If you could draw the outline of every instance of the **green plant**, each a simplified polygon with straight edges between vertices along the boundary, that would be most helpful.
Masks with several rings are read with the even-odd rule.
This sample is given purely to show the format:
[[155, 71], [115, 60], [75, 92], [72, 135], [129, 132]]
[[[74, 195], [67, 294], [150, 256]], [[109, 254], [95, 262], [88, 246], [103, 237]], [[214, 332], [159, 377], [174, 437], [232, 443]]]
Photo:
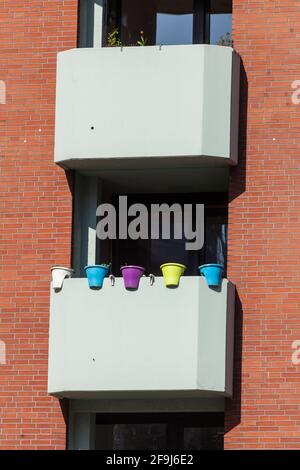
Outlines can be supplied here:
[[112, 31], [113, 32], [108, 33], [107, 40], [107, 42], [108, 46], [113, 47], [121, 47], [122, 45], [122, 43], [119, 37], [119, 32], [117, 28]]
[[[120, 39], [119, 35], [119, 31], [116, 27], [114, 30], [107, 34], [107, 43], [109, 47], [122, 47], [123, 45]], [[144, 36], [144, 32], [140, 30], [140, 37], [136, 43], [137, 44], [129, 44], [133, 46], [135, 45], [140, 46], [146, 46], [147, 44], [147, 40]]]
[[111, 263], [101, 263], [101, 266], [105, 267], [109, 269], [111, 265]]
[[230, 32], [227, 32], [225, 36], [226, 37], [221, 36], [217, 43], [217, 45], [222, 46], [231, 46], [232, 41], [231, 40], [231, 36]]
[[148, 39], [144, 38], [144, 32], [142, 31], [140, 31], [140, 38], [137, 42], [137, 45], [140, 46], [146, 46], [147, 42], [147, 40]]

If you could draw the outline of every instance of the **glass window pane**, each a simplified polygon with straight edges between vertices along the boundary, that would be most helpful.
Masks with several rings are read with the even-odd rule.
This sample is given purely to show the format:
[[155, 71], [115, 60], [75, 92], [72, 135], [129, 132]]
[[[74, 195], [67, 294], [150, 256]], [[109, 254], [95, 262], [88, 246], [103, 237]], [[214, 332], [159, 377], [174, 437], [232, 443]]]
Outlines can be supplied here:
[[156, 44], [180, 45], [181, 44], [193, 44], [193, 14], [181, 14], [181, 15], [162, 13], [157, 13], [156, 28]]
[[209, 216], [206, 218], [205, 235], [205, 263], [217, 263], [223, 265], [226, 269], [227, 255], [227, 221], [225, 216]]
[[227, 46], [231, 46], [232, 34], [232, 0], [211, 0], [210, 5], [210, 44], [217, 44]]
[[231, 46], [232, 28], [232, 14], [212, 14], [210, 21], [210, 44]]
[[199, 265], [199, 252], [197, 251], [186, 250], [185, 247], [186, 240], [173, 240], [151, 240], [151, 272], [156, 275], [161, 275], [160, 266], [161, 264], [171, 262], [175, 262], [183, 264], [187, 266], [185, 273], [185, 275], [197, 275], [197, 268]]
[[121, 7], [121, 38], [123, 45], [128, 46], [136, 45], [142, 33], [147, 42], [147, 45], [153, 45], [155, 37], [155, 27], [156, 13], [155, 2], [148, 0], [126, 0], [122, 0]]
[[124, 46], [135, 46], [141, 37], [141, 31], [143, 37], [146, 41], [146, 45], [160, 45], [193, 44], [193, 30], [194, 4], [193, 0], [122, 0], [118, 3], [114, 0], [108, 0], [107, 18], [106, 19], [107, 33], [112, 32], [116, 27], [119, 31], [120, 40]]
[[[112, 243], [112, 253], [113, 271], [115, 275], [121, 276], [120, 270], [120, 266], [126, 264], [140, 265], [146, 268], [146, 274], [161, 275], [160, 265], [167, 262], [176, 262], [181, 263], [187, 266], [185, 275], [198, 275], [198, 267], [200, 264], [213, 263], [218, 263], [224, 265], [226, 272], [227, 252], [227, 211], [226, 206], [220, 209], [205, 207], [205, 242], [202, 250], [186, 250], [186, 242], [188, 242], [184, 235], [183, 217], [174, 217], [172, 213], [170, 220], [170, 239], [162, 239], [162, 217], [160, 217], [158, 240], [150, 237], [151, 224], [150, 217], [148, 222], [149, 238], [144, 240], [141, 239], [133, 240], [129, 238], [125, 240], [114, 240]], [[152, 195], [143, 195], [131, 196], [128, 200], [128, 206], [134, 203], [141, 203], [146, 206], [149, 214], [151, 213], [151, 204], [166, 204], [170, 207], [177, 203], [183, 208], [184, 203], [190, 202], [189, 195], [160, 195], [154, 194]], [[174, 239], [174, 233], [183, 235], [181, 239]], [[201, 196], [195, 196], [195, 202], [201, 202]], [[193, 210], [193, 230], [195, 230], [195, 215]], [[132, 217], [128, 217], [128, 222], [132, 221]], [[177, 229], [175, 231], [175, 222]]]
[[167, 449], [196, 450], [222, 450], [223, 446], [224, 422], [224, 413], [159, 413], [148, 412], [144, 413], [97, 414], [96, 420], [95, 445], [95, 450], [163, 450]]
[[204, 428], [189, 427], [184, 429], [184, 450], [223, 450], [223, 428], [216, 428], [212, 427]]
[[96, 425], [96, 450], [159, 450], [166, 449], [166, 424], [144, 424], [123, 424], [101, 425]]
[[116, 424], [114, 427], [114, 441], [116, 450], [123, 450], [121, 449], [130, 450], [157, 450], [166, 448], [166, 424]]

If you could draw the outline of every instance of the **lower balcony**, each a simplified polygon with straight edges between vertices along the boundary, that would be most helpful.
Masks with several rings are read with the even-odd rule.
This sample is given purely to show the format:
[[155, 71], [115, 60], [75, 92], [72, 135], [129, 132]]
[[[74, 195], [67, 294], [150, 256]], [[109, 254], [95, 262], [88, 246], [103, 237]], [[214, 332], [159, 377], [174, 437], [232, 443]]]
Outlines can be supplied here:
[[89, 290], [87, 280], [82, 278], [66, 279], [61, 290], [56, 293], [51, 287], [51, 297], [48, 392], [58, 397], [76, 398], [143, 397], [212, 397], [232, 395], [233, 366], [233, 343], [235, 287], [224, 278], [220, 290], [209, 289], [204, 278], [187, 276], [182, 278], [178, 289], [167, 289], [159, 276], [151, 286], [148, 278], [142, 277], [138, 291], [125, 291], [122, 278], [117, 278], [114, 286], [106, 278], [102, 290]]

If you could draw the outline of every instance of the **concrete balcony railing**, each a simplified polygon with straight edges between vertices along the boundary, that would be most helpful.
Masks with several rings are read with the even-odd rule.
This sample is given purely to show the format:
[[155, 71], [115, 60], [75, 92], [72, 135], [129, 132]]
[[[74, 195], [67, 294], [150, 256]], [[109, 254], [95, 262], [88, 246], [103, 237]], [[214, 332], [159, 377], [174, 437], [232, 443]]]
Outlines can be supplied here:
[[55, 161], [67, 168], [104, 169], [128, 167], [128, 160], [132, 158], [134, 165], [144, 168], [158, 165], [173, 166], [176, 158], [176, 165], [183, 166], [223, 165], [237, 163], [240, 59], [238, 55], [229, 47], [206, 45], [189, 45], [185, 46], [142, 47], [73, 49], [58, 54], [55, 148]]
[[89, 289], [87, 279], [66, 279], [60, 293], [51, 289], [50, 338], [48, 392], [59, 397], [88, 398], [164, 396], [169, 397], [212, 397], [232, 395], [233, 364], [233, 340], [235, 287], [224, 278], [220, 291], [209, 289], [204, 279], [199, 277], [183, 277], [177, 290], [164, 288], [163, 278], [158, 278], [152, 287], [148, 278], [142, 278], [139, 289], [134, 292], [125, 291], [122, 278], [117, 278], [115, 286], [111, 286], [109, 279], [105, 280], [103, 288], [98, 291]]

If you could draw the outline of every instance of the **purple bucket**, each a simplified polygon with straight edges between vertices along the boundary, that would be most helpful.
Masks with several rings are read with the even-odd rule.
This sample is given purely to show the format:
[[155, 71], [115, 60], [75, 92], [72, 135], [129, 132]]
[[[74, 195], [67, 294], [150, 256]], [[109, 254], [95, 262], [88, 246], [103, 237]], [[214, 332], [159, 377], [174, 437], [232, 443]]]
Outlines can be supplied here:
[[131, 290], [138, 289], [141, 276], [145, 273], [145, 268], [138, 266], [124, 266], [119, 270], [121, 270], [124, 281], [125, 288]]

